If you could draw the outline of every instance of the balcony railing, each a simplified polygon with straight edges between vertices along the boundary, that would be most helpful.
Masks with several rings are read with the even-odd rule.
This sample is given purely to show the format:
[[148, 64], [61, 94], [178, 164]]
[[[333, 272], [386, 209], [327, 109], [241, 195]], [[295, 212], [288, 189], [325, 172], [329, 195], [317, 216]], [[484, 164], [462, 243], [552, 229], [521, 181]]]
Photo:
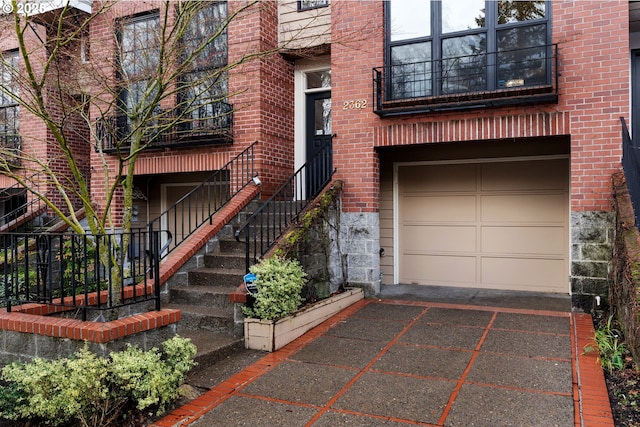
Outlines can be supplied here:
[[[147, 149], [159, 149], [175, 147], [192, 147], [198, 145], [227, 144], [232, 143], [233, 113], [233, 105], [222, 102], [203, 106], [201, 110], [195, 110], [188, 115], [176, 118], [176, 112], [158, 110], [153, 121], [145, 124], [144, 131], [143, 143], [148, 143]], [[132, 130], [129, 117], [123, 114], [102, 117], [96, 121], [96, 138], [102, 150], [107, 153], [112, 153], [118, 150], [126, 150], [130, 145], [130, 139]]]
[[[142, 229], [133, 231], [126, 236], [129, 250], [123, 250], [122, 243], [126, 240], [123, 233], [99, 235], [81, 235], [73, 233], [49, 233], [39, 234], [3, 233], [0, 237], [0, 304], [10, 311], [16, 306], [30, 303], [47, 305], [55, 311], [80, 310], [81, 319], [86, 321], [88, 312], [117, 308], [129, 305], [150, 302], [156, 310], [160, 310], [159, 255], [159, 233]], [[140, 251], [135, 254], [132, 250], [134, 246]], [[103, 259], [110, 259], [107, 264]]]
[[517, 50], [494, 52], [373, 68], [374, 112], [381, 116], [386, 116], [491, 107], [507, 105], [558, 103], [558, 75], [557, 44], [546, 46], [530, 47]]

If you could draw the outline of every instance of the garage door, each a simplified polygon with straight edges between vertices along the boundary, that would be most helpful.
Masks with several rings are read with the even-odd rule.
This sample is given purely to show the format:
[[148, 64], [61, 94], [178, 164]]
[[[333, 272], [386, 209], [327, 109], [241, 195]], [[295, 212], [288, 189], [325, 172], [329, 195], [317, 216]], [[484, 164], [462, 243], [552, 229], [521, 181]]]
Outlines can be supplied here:
[[397, 165], [398, 210], [398, 283], [458, 286], [568, 293], [568, 208], [568, 159], [557, 159], [455, 164]]

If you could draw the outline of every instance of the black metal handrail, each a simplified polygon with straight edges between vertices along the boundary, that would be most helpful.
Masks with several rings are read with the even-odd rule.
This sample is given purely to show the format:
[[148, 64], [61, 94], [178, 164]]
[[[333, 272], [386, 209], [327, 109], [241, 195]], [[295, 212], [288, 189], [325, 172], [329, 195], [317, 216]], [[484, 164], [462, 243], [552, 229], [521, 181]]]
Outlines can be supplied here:
[[213, 215], [229, 202], [237, 193], [249, 184], [256, 175], [254, 164], [254, 150], [257, 143], [256, 141], [182, 197], [173, 205], [148, 224], [149, 233], [158, 230], [163, 230], [168, 238], [164, 240], [161, 250], [161, 258], [165, 257], [201, 226], [207, 222], [211, 223]]
[[638, 138], [632, 139], [629, 132], [625, 119], [621, 116], [622, 134], [622, 151], [623, 149], [622, 164], [633, 208], [636, 226], [640, 228], [640, 223], [639, 219], [640, 213], [640, 146], [638, 146]]
[[[157, 109], [154, 120], [146, 124], [145, 132], [149, 137], [144, 143], [154, 138], [145, 149], [156, 149], [185, 146], [183, 147], [191, 147], [195, 145], [224, 144], [232, 142], [233, 115], [233, 105], [223, 102], [215, 102], [194, 110], [191, 115], [187, 115], [176, 120], [176, 115], [180, 113], [173, 110], [165, 111]], [[120, 149], [127, 149], [130, 145], [131, 128], [128, 115], [123, 114], [102, 116], [96, 122], [96, 138], [102, 150], [107, 153], [112, 153]], [[173, 124], [166, 127], [162, 123]]]
[[318, 152], [314, 158], [303, 165], [266, 201], [241, 225], [235, 233], [235, 240], [239, 241], [244, 234], [246, 271], [248, 272], [251, 265], [268, 252], [282, 235], [296, 220], [300, 214], [331, 180], [334, 173], [332, 151], [332, 142], [328, 141]]
[[[0, 189], [0, 201], [6, 201], [13, 198], [18, 199], [16, 205], [11, 206], [11, 210], [0, 216], [0, 229], [4, 230], [5, 226], [9, 226], [13, 222], [23, 217], [33, 218], [41, 212], [46, 206], [43, 200], [39, 197], [35, 195], [30, 195], [30, 192], [25, 188], [23, 184], [17, 183], [7, 187]], [[39, 187], [38, 180], [32, 177], [28, 179], [33, 190], [39, 193]]]
[[406, 111], [416, 112], [435, 111], [517, 103], [557, 102], [558, 90], [558, 65], [557, 44], [485, 53], [439, 59], [428, 61], [390, 65], [373, 68], [373, 84], [374, 112], [380, 115]]
[[[59, 307], [63, 310], [80, 309], [83, 320], [87, 320], [87, 310], [104, 310], [153, 301], [156, 311], [160, 309], [159, 248], [159, 232], [149, 233], [145, 230], [139, 229], [126, 234], [118, 233], [94, 235], [71, 233], [46, 233], [42, 234], [8, 233], [1, 235], [0, 260], [2, 267], [0, 274], [0, 300], [9, 312], [17, 305], [33, 303]], [[138, 245], [141, 256], [137, 256], [130, 250], [123, 250], [121, 243], [127, 240]]]

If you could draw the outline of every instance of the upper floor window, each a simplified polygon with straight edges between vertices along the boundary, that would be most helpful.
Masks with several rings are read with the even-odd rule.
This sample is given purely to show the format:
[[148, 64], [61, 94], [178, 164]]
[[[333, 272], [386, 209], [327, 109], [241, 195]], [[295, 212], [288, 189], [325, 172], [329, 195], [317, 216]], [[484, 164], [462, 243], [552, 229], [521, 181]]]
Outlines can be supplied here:
[[[193, 142], [204, 143], [226, 143], [231, 141], [232, 121], [232, 107], [228, 102], [228, 38], [227, 34], [228, 18], [227, 1], [192, 1], [180, 3], [168, 10], [170, 27], [162, 28], [165, 22], [158, 10], [127, 17], [117, 22], [116, 76], [119, 82], [116, 113], [106, 115], [96, 121], [96, 137], [105, 151], [113, 152], [138, 138], [148, 148], [163, 148], [189, 145]], [[160, 57], [162, 50], [165, 56]]]
[[202, 2], [195, 10], [181, 38], [183, 63], [189, 63], [188, 71], [181, 75], [178, 104], [184, 118], [182, 127], [192, 130], [211, 130], [224, 126], [224, 122], [230, 113], [230, 106], [226, 103], [228, 92], [228, 76], [224, 68], [227, 64], [228, 58], [228, 39], [226, 27], [227, 19], [227, 2]]
[[318, 8], [323, 7], [325, 7], [329, 5], [329, 0], [298, 0], [298, 11], [300, 11]]
[[134, 116], [142, 109], [146, 108], [154, 97], [152, 80], [158, 68], [160, 50], [159, 35], [160, 23], [158, 11], [124, 19], [120, 24], [118, 37], [119, 47], [119, 65], [118, 76], [123, 85], [120, 95], [122, 106], [127, 112], [128, 117]]
[[510, 87], [544, 85], [549, 83], [551, 71], [548, 59], [550, 55], [549, 3], [543, 0], [532, 1], [488, 0], [391, 0], [386, 3], [388, 80], [387, 99], [392, 100], [406, 99], [461, 93], [496, 90]]
[[0, 83], [1, 87], [0, 94], [0, 145], [5, 148], [20, 148], [16, 145], [19, 143], [18, 133], [19, 127], [19, 106], [15, 98], [19, 91], [15, 76], [18, 65], [18, 50], [4, 52], [2, 55], [2, 61], [0, 64]]

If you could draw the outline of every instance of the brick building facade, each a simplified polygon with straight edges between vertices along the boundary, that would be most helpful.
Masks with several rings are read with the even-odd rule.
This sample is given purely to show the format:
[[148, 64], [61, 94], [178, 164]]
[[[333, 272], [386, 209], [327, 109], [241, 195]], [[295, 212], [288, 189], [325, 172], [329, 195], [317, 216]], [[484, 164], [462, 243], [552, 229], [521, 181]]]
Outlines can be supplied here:
[[[138, 158], [135, 171], [137, 224], [144, 225], [206, 176], [257, 140], [256, 166], [266, 196], [309, 159], [317, 143], [331, 139], [336, 178], [345, 181], [340, 228], [341, 251], [348, 270], [347, 282], [365, 287], [373, 295], [384, 285], [405, 284], [492, 288], [574, 294], [575, 305], [590, 306], [592, 295], [606, 294], [612, 229], [611, 174], [621, 167], [620, 117], [631, 119], [631, 53], [635, 38], [629, 32], [629, 2], [534, 1], [530, 2], [483, 1], [323, 0], [261, 2], [232, 20], [226, 32], [228, 64], [250, 53], [279, 49], [279, 53], [255, 58], [229, 70], [227, 88], [233, 111], [232, 140], [219, 144], [190, 144], [147, 151]], [[122, 2], [93, 21], [89, 30], [90, 61], [103, 64], [105, 75], [114, 77], [113, 58], [119, 48], [115, 31], [122, 22], [140, 21], [159, 7], [153, 2]], [[92, 191], [98, 204], [105, 189], [98, 179], [92, 179]], [[99, 173], [100, 154], [90, 150], [91, 173]], [[233, 0], [224, 7], [229, 17], [245, 3]], [[100, 105], [91, 106], [92, 120], [101, 120]], [[120, 209], [117, 198], [111, 208]]]
[[[460, 29], [447, 13], [464, 8], [457, 2], [412, 2], [410, 17], [405, 17], [402, 3], [333, 1], [332, 7], [331, 88], [336, 175], [346, 182], [342, 219], [352, 228], [345, 238], [364, 242], [351, 244], [352, 281], [370, 284], [376, 292], [381, 284], [412, 283], [572, 293], [575, 304], [590, 307], [590, 295], [607, 293], [611, 235], [611, 174], [621, 167], [620, 117], [630, 118], [629, 9], [628, 2], [529, 2], [539, 10], [533, 17], [516, 10], [506, 11], [507, 2], [469, 2], [474, 17], [487, 13], [482, 28], [476, 18]], [[446, 86], [477, 78], [447, 57], [449, 45], [454, 45], [460, 62], [484, 55], [482, 82], [476, 88]], [[418, 13], [426, 13], [417, 30], [432, 29], [416, 36], [405, 35], [395, 29], [394, 12], [411, 27]], [[527, 75], [529, 66], [544, 68], [545, 80], [536, 82], [505, 71], [511, 67]], [[392, 49], [422, 49], [430, 43], [428, 55], [414, 53], [405, 63]], [[394, 95], [394, 71], [415, 92]], [[514, 51], [546, 46], [535, 55], [515, 53], [513, 65], [501, 42]], [[534, 25], [546, 26], [546, 37], [537, 40], [531, 35]], [[371, 69], [380, 69], [383, 81], [372, 79]], [[365, 31], [360, 40], [349, 35], [355, 28]], [[514, 80], [501, 87], [501, 72]], [[547, 63], [527, 64], [534, 57]], [[427, 72], [414, 63], [426, 64]]]

